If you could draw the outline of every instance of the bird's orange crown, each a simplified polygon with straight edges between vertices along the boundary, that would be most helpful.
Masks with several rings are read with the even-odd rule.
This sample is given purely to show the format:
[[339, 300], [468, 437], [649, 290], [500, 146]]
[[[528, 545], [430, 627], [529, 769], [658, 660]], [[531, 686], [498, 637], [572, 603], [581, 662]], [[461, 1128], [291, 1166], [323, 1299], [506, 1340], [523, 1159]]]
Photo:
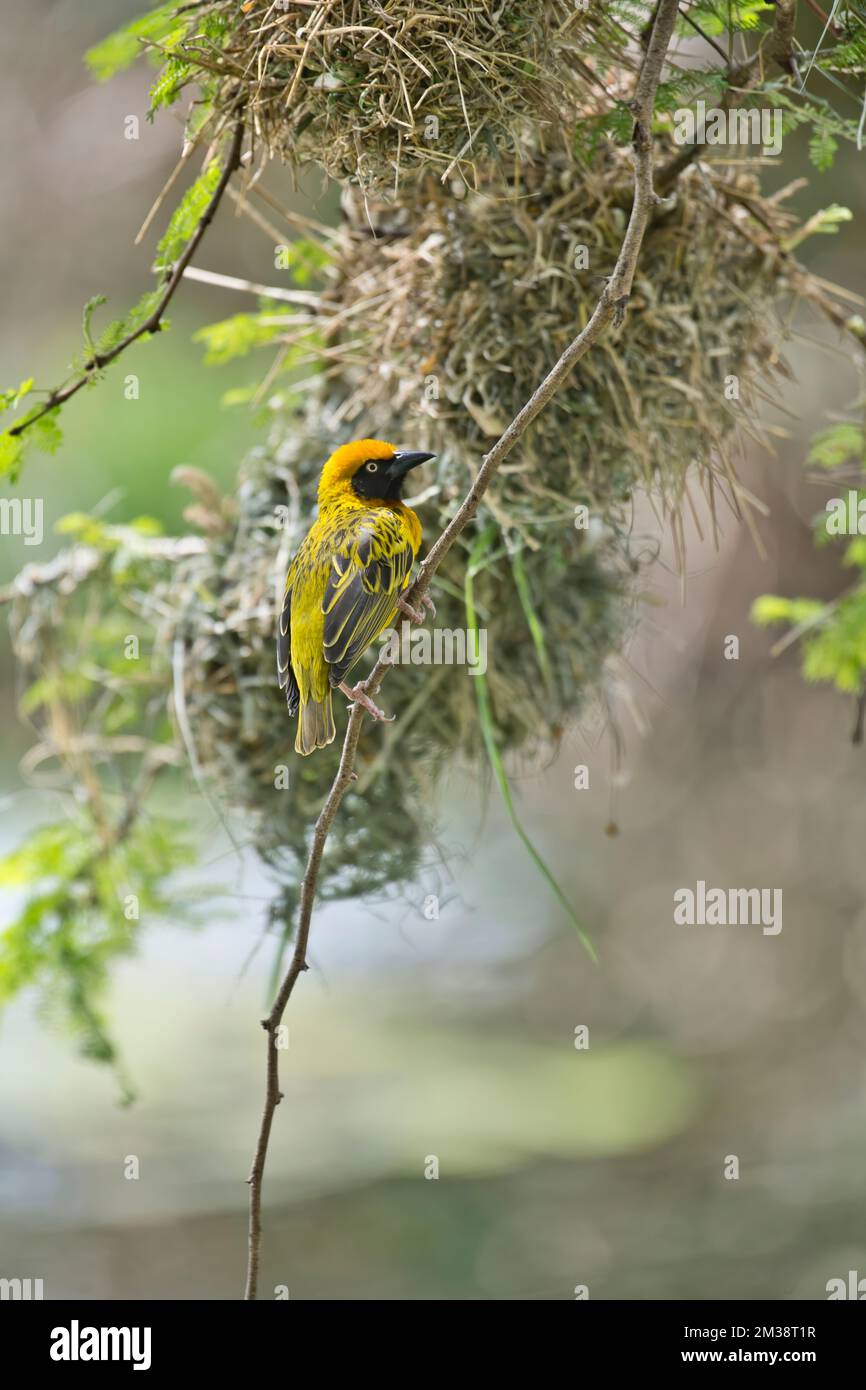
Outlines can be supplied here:
[[320, 503], [334, 499], [348, 490], [351, 484], [351, 479], [363, 463], [371, 459], [392, 459], [397, 449], [391, 444], [380, 440], [364, 439], [343, 445], [332, 454], [323, 467], [318, 486], [318, 497]]

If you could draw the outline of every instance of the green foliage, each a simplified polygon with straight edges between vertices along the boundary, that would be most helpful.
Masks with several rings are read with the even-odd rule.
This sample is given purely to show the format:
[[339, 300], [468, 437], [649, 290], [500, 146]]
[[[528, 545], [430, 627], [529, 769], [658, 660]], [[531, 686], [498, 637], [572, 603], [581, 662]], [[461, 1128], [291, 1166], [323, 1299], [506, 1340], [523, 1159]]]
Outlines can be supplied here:
[[208, 365], [223, 365], [235, 359], [246, 356], [255, 349], [275, 342], [286, 330], [289, 314], [285, 305], [273, 305], [255, 313], [238, 313], [226, 319], [203, 327], [194, 334], [194, 341], [205, 344], [205, 360]]
[[[74, 371], [91, 375], [93, 380], [97, 380], [102, 370], [93, 365], [105, 359], [126, 339], [142, 328], [157, 307], [162, 292], [158, 287], [145, 292], [123, 317], [110, 320], [106, 327], [95, 333], [93, 319], [97, 310], [107, 303], [106, 297], [100, 294], [92, 297], [85, 305], [82, 317], [83, 348], [70, 363]], [[167, 320], [161, 320], [160, 330], [165, 331], [169, 326]], [[143, 333], [142, 341], [151, 335]]]
[[809, 155], [811, 163], [820, 172], [825, 172], [833, 166], [834, 160], [839, 147], [838, 142], [825, 126], [814, 131], [810, 138], [809, 145]]
[[[85, 62], [92, 75], [99, 81], [106, 81], [133, 64], [148, 44], [159, 43], [163, 52], [173, 50], [186, 35], [189, 25], [189, 16], [177, 14], [177, 3], [161, 5], [121, 27], [85, 53]], [[155, 61], [162, 62], [162, 53], [157, 53]]]
[[170, 905], [164, 891], [166, 879], [191, 858], [175, 822], [152, 817], [139, 820], [129, 834], [116, 843], [98, 833], [89, 818], [72, 819], [39, 828], [24, 844], [0, 861], [0, 887], [23, 889], [27, 897], [17, 916], [0, 936], [0, 1006], [27, 989], [35, 989], [43, 1008], [75, 1036], [82, 1054], [94, 1060], [117, 1065], [117, 1052], [107, 1030], [102, 1004], [111, 965], [133, 947], [140, 917], [166, 914]]
[[[62, 443], [63, 435], [57, 420], [60, 412], [60, 407], [57, 405], [34, 421], [33, 428], [29, 434], [29, 438], [40, 452], [48, 454], [54, 454]], [[27, 423], [29, 417], [25, 416], [21, 423]]]
[[24, 449], [24, 440], [19, 436], [13, 436], [8, 430], [0, 433], [0, 477], [7, 477], [13, 482], [17, 481], [23, 461]]
[[807, 463], [823, 470], [837, 469], [852, 461], [866, 465], [866, 433], [861, 425], [850, 422], [841, 422], [823, 430], [814, 436], [807, 458]]
[[[729, 32], [751, 32], [767, 26], [773, 13], [764, 0], [703, 0], [698, 4], [689, 7], [689, 16], [707, 36], [717, 38]], [[695, 29], [682, 18], [678, 22], [678, 32], [685, 37], [694, 37]]]
[[185, 83], [189, 81], [194, 74], [194, 69], [190, 63], [177, 57], [170, 57], [150, 90], [150, 100], [147, 116], [151, 121], [158, 110], [170, 107], [177, 99]]
[[831, 205], [815, 213], [802, 225], [782, 241], [783, 248], [787, 251], [793, 250], [812, 235], [818, 234], [833, 235], [837, 234], [841, 225], [853, 219], [853, 213], [846, 207], [836, 204]]
[[[828, 603], [812, 598], [788, 598], [772, 595], [761, 596], [752, 604], [751, 619], [759, 626], [783, 624], [800, 640], [802, 652], [802, 673], [807, 682], [829, 682], [841, 693], [859, 695], [866, 689], [866, 535], [854, 534], [848, 538], [842, 558], [843, 565], [860, 573], [852, 587]], [[854, 461], [863, 464], [866, 436], [863, 426], [854, 422], [840, 422], [818, 433], [813, 440], [807, 460], [810, 464], [826, 471], [843, 467]], [[817, 544], [827, 544], [838, 538], [828, 530], [829, 513], [825, 511], [819, 518], [816, 527]], [[858, 503], [866, 497], [866, 491], [856, 492]]]
[[631, 138], [635, 119], [624, 103], [617, 103], [607, 112], [599, 116], [580, 121], [575, 134], [575, 148], [577, 153], [587, 156], [591, 156], [605, 137], [612, 138], [616, 144], [627, 144]]
[[155, 265], [157, 271], [168, 271], [182, 253], [207, 207], [219, 182], [221, 171], [219, 160], [213, 159], [186, 192], [172, 215], [166, 231], [158, 244]]
[[[64, 738], [74, 739], [77, 751], [68, 755], [76, 781], [88, 793], [67, 820], [38, 829], [0, 863], [0, 886], [23, 891], [23, 906], [0, 940], [0, 1005], [24, 990], [34, 990], [44, 1008], [77, 1039], [84, 1055], [117, 1066], [117, 1054], [103, 1015], [103, 997], [112, 965], [135, 946], [140, 921], [178, 911], [178, 890], [169, 883], [174, 872], [193, 858], [177, 823], [145, 811], [143, 801], [158, 770], [169, 765], [172, 734], [165, 707], [165, 659], [149, 619], [142, 618], [133, 600], [144, 588], [150, 592], [171, 563], [154, 544], [162, 529], [152, 517], [142, 516], [125, 525], [113, 525], [82, 512], [66, 515], [56, 524], [58, 533], [97, 555], [83, 578], [69, 587], [37, 587], [14, 617], [39, 655], [19, 706], [38, 729], [48, 729], [63, 758]], [[118, 732], [135, 735], [113, 754], [112, 772], [106, 773], [105, 755]]]
[[[203, 78], [201, 70], [182, 46], [174, 45], [179, 51], [171, 53], [151, 89], [148, 116], [151, 121], [157, 111], [171, 106], [177, 99], [184, 86], [193, 79], [199, 81], [205, 96], [203, 104], [208, 110], [212, 84]], [[197, 51], [220, 50], [227, 30], [227, 18], [221, 14], [206, 14], [200, 19], [196, 18], [186, 36], [194, 45]], [[195, 122], [190, 120], [187, 124], [187, 137], [191, 138], [195, 131]]]
[[858, 118], [844, 116], [834, 108], [828, 99], [821, 98], [812, 92], [773, 83], [768, 88], [774, 105], [783, 111], [783, 128], [786, 135], [802, 127], [809, 131], [809, 158], [814, 167], [822, 173], [833, 166], [840, 139], [857, 143]]
[[281, 257], [279, 268], [290, 272], [292, 282], [300, 288], [305, 288], [317, 279], [330, 262], [330, 257], [326, 249], [319, 244], [306, 238], [299, 238], [281, 249]]
[[727, 88], [727, 82], [725, 72], [717, 67], [710, 69], [695, 69], [676, 74], [675, 78], [660, 83], [656, 92], [655, 109], [656, 114], [668, 114], [700, 97], [704, 97], [711, 101], [720, 101]]
[[[13, 435], [10, 428], [0, 433], [0, 477], [7, 477], [13, 482], [17, 481], [23, 461], [26, 440], [19, 435]], [[0, 414], [16, 409], [33, 390], [33, 378], [28, 378], [20, 383], [19, 387], [0, 392]], [[60, 434], [55, 419], [42, 436], [43, 450], [48, 442], [52, 427], [56, 435]], [[22, 419], [26, 420], [35, 411], [30, 411]]]
[[0, 415], [10, 409], [15, 409], [28, 394], [32, 391], [34, 383], [33, 378], [28, 378], [17, 387], [0, 393]]
[[59, 405], [42, 414], [40, 406], [36, 406], [17, 419], [14, 429], [27, 430], [27, 434], [12, 434], [11, 429], [0, 433], [0, 477], [7, 477], [13, 482], [17, 482], [24, 460], [26, 447], [31, 444], [41, 453], [54, 454], [62, 442], [62, 432], [57, 420], [60, 410]]
[[804, 599], [790, 599], [773, 595], [762, 595], [754, 601], [751, 611], [751, 619], [757, 626], [766, 627], [779, 623], [786, 623], [792, 626], [799, 626], [816, 618], [824, 611], [825, 606], [820, 600]]

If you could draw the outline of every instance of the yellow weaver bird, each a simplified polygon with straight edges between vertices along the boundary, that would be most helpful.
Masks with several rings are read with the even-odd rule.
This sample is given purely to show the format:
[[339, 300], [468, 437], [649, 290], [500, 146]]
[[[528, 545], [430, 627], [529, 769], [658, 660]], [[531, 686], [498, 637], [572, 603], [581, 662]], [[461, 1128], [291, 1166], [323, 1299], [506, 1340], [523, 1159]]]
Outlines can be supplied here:
[[[430, 453], [400, 451], [387, 442], [367, 439], [340, 446], [323, 466], [318, 488], [319, 512], [289, 568], [277, 639], [279, 687], [286, 690], [289, 714], [300, 714], [295, 750], [303, 756], [329, 744], [336, 737], [331, 694], [337, 688], [377, 719], [387, 719], [367, 694], [362, 680], [350, 688], [346, 679], [370, 644], [393, 622], [399, 610], [416, 623], [424, 620], [402, 597], [411, 584], [411, 571], [421, 542], [421, 525], [415, 513], [402, 501], [401, 490], [408, 471], [436, 456]], [[425, 596], [423, 605], [435, 613], [432, 602]]]

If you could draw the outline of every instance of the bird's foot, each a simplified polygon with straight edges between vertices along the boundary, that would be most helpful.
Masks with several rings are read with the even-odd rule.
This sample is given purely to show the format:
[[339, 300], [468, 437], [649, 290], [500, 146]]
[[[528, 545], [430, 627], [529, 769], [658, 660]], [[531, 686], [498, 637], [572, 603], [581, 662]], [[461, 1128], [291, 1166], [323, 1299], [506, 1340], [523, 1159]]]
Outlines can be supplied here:
[[365, 681], [358, 681], [354, 687], [350, 687], [346, 682], [341, 682], [339, 688], [352, 702], [360, 704], [375, 721], [382, 722], [394, 722], [396, 716], [388, 716], [376, 705], [367, 693]]
[[398, 610], [404, 614], [411, 622], [417, 625], [423, 624], [426, 617], [425, 609], [430, 611], [431, 616], [435, 618], [436, 610], [433, 602], [426, 594], [421, 597], [421, 610], [416, 609], [410, 605], [406, 599], [399, 597], [397, 601]]

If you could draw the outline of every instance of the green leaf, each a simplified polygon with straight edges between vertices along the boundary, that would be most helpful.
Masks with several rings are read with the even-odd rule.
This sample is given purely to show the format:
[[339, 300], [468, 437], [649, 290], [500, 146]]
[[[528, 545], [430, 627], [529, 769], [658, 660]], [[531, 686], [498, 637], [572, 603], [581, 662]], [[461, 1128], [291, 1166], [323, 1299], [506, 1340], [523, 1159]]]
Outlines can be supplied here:
[[184, 85], [194, 75], [194, 67], [188, 62], [176, 57], [170, 57], [151, 89], [147, 116], [150, 120], [158, 110], [170, 107], [178, 98]]
[[63, 434], [57, 422], [61, 407], [56, 406], [45, 414], [35, 420], [31, 434], [35, 446], [41, 453], [54, 454], [62, 443]]
[[300, 238], [280, 248], [277, 269], [290, 271], [293, 282], [300, 287], [305, 287], [329, 264], [331, 259], [326, 250], [315, 242], [305, 238]]
[[[768, 22], [768, 8], [766, 0], [721, 0], [718, 4], [711, 0], [689, 7], [689, 15], [707, 35], [717, 38], [729, 32], [747, 32], [757, 30]], [[695, 29], [681, 18], [677, 24], [677, 32], [691, 38], [695, 38]]]
[[93, 357], [97, 352], [97, 348], [92, 335], [92, 318], [95, 310], [107, 302], [107, 296], [99, 294], [90, 298], [85, 305], [82, 317], [82, 333], [88, 354]]
[[54, 672], [39, 678], [31, 684], [21, 697], [19, 707], [22, 714], [30, 715], [42, 706], [61, 701], [75, 703], [85, 698], [92, 687], [93, 682], [80, 671], [70, 670]]
[[14, 436], [8, 431], [4, 431], [0, 436], [0, 477], [8, 476], [13, 482], [17, 480], [23, 460], [24, 448], [24, 440], [19, 436]]
[[825, 128], [814, 130], [809, 142], [809, 157], [814, 167], [820, 172], [825, 172], [833, 166], [835, 155], [838, 149], [838, 143], [831, 133]]
[[[144, 50], [147, 42], [160, 43], [164, 49], [173, 49], [187, 33], [189, 20], [176, 15], [177, 4], [163, 4], [118, 29], [85, 53], [85, 63], [92, 75], [99, 81], [105, 81], [130, 67]], [[158, 61], [162, 62], [162, 56], [158, 54]]]
[[[205, 360], [208, 365], [221, 365], [247, 355], [256, 348], [273, 342], [285, 332], [285, 325], [263, 322], [264, 317], [272, 318], [275, 313], [272, 309], [266, 316], [261, 314], [239, 313], [229, 318], [201, 328], [194, 335], [194, 341], [205, 343]], [[283, 306], [282, 317], [286, 316]]]
[[862, 461], [866, 458], [866, 437], [862, 426], [848, 422], [842, 422], [819, 432], [814, 436], [807, 459], [808, 464], [826, 470], [839, 468], [853, 460]]
[[850, 542], [844, 553], [843, 562], [844, 566], [861, 568], [866, 574], [866, 536], [858, 536]]
[[827, 234], [837, 234], [840, 225], [853, 220], [853, 212], [847, 207], [836, 204], [832, 204], [826, 208], [821, 210], [809, 222], [815, 224], [811, 227], [813, 232]]
[[74, 537], [80, 543], [98, 548], [103, 548], [106, 542], [107, 532], [105, 524], [85, 512], [73, 512], [60, 517], [54, 525], [54, 529], [57, 534]]
[[155, 263], [157, 271], [165, 271], [171, 268], [185, 248], [203, 215], [220, 179], [221, 169], [219, 161], [214, 158], [186, 192], [171, 218], [168, 226], [158, 245]]
[[750, 615], [751, 619], [756, 625], [764, 627], [775, 623], [784, 622], [794, 626], [818, 616], [826, 606], [820, 601], [808, 599], [790, 599], [778, 596], [764, 595], [754, 599]]
[[0, 413], [16, 408], [24, 397], [32, 391], [34, 384], [34, 378], [28, 378], [17, 387], [0, 393]]

